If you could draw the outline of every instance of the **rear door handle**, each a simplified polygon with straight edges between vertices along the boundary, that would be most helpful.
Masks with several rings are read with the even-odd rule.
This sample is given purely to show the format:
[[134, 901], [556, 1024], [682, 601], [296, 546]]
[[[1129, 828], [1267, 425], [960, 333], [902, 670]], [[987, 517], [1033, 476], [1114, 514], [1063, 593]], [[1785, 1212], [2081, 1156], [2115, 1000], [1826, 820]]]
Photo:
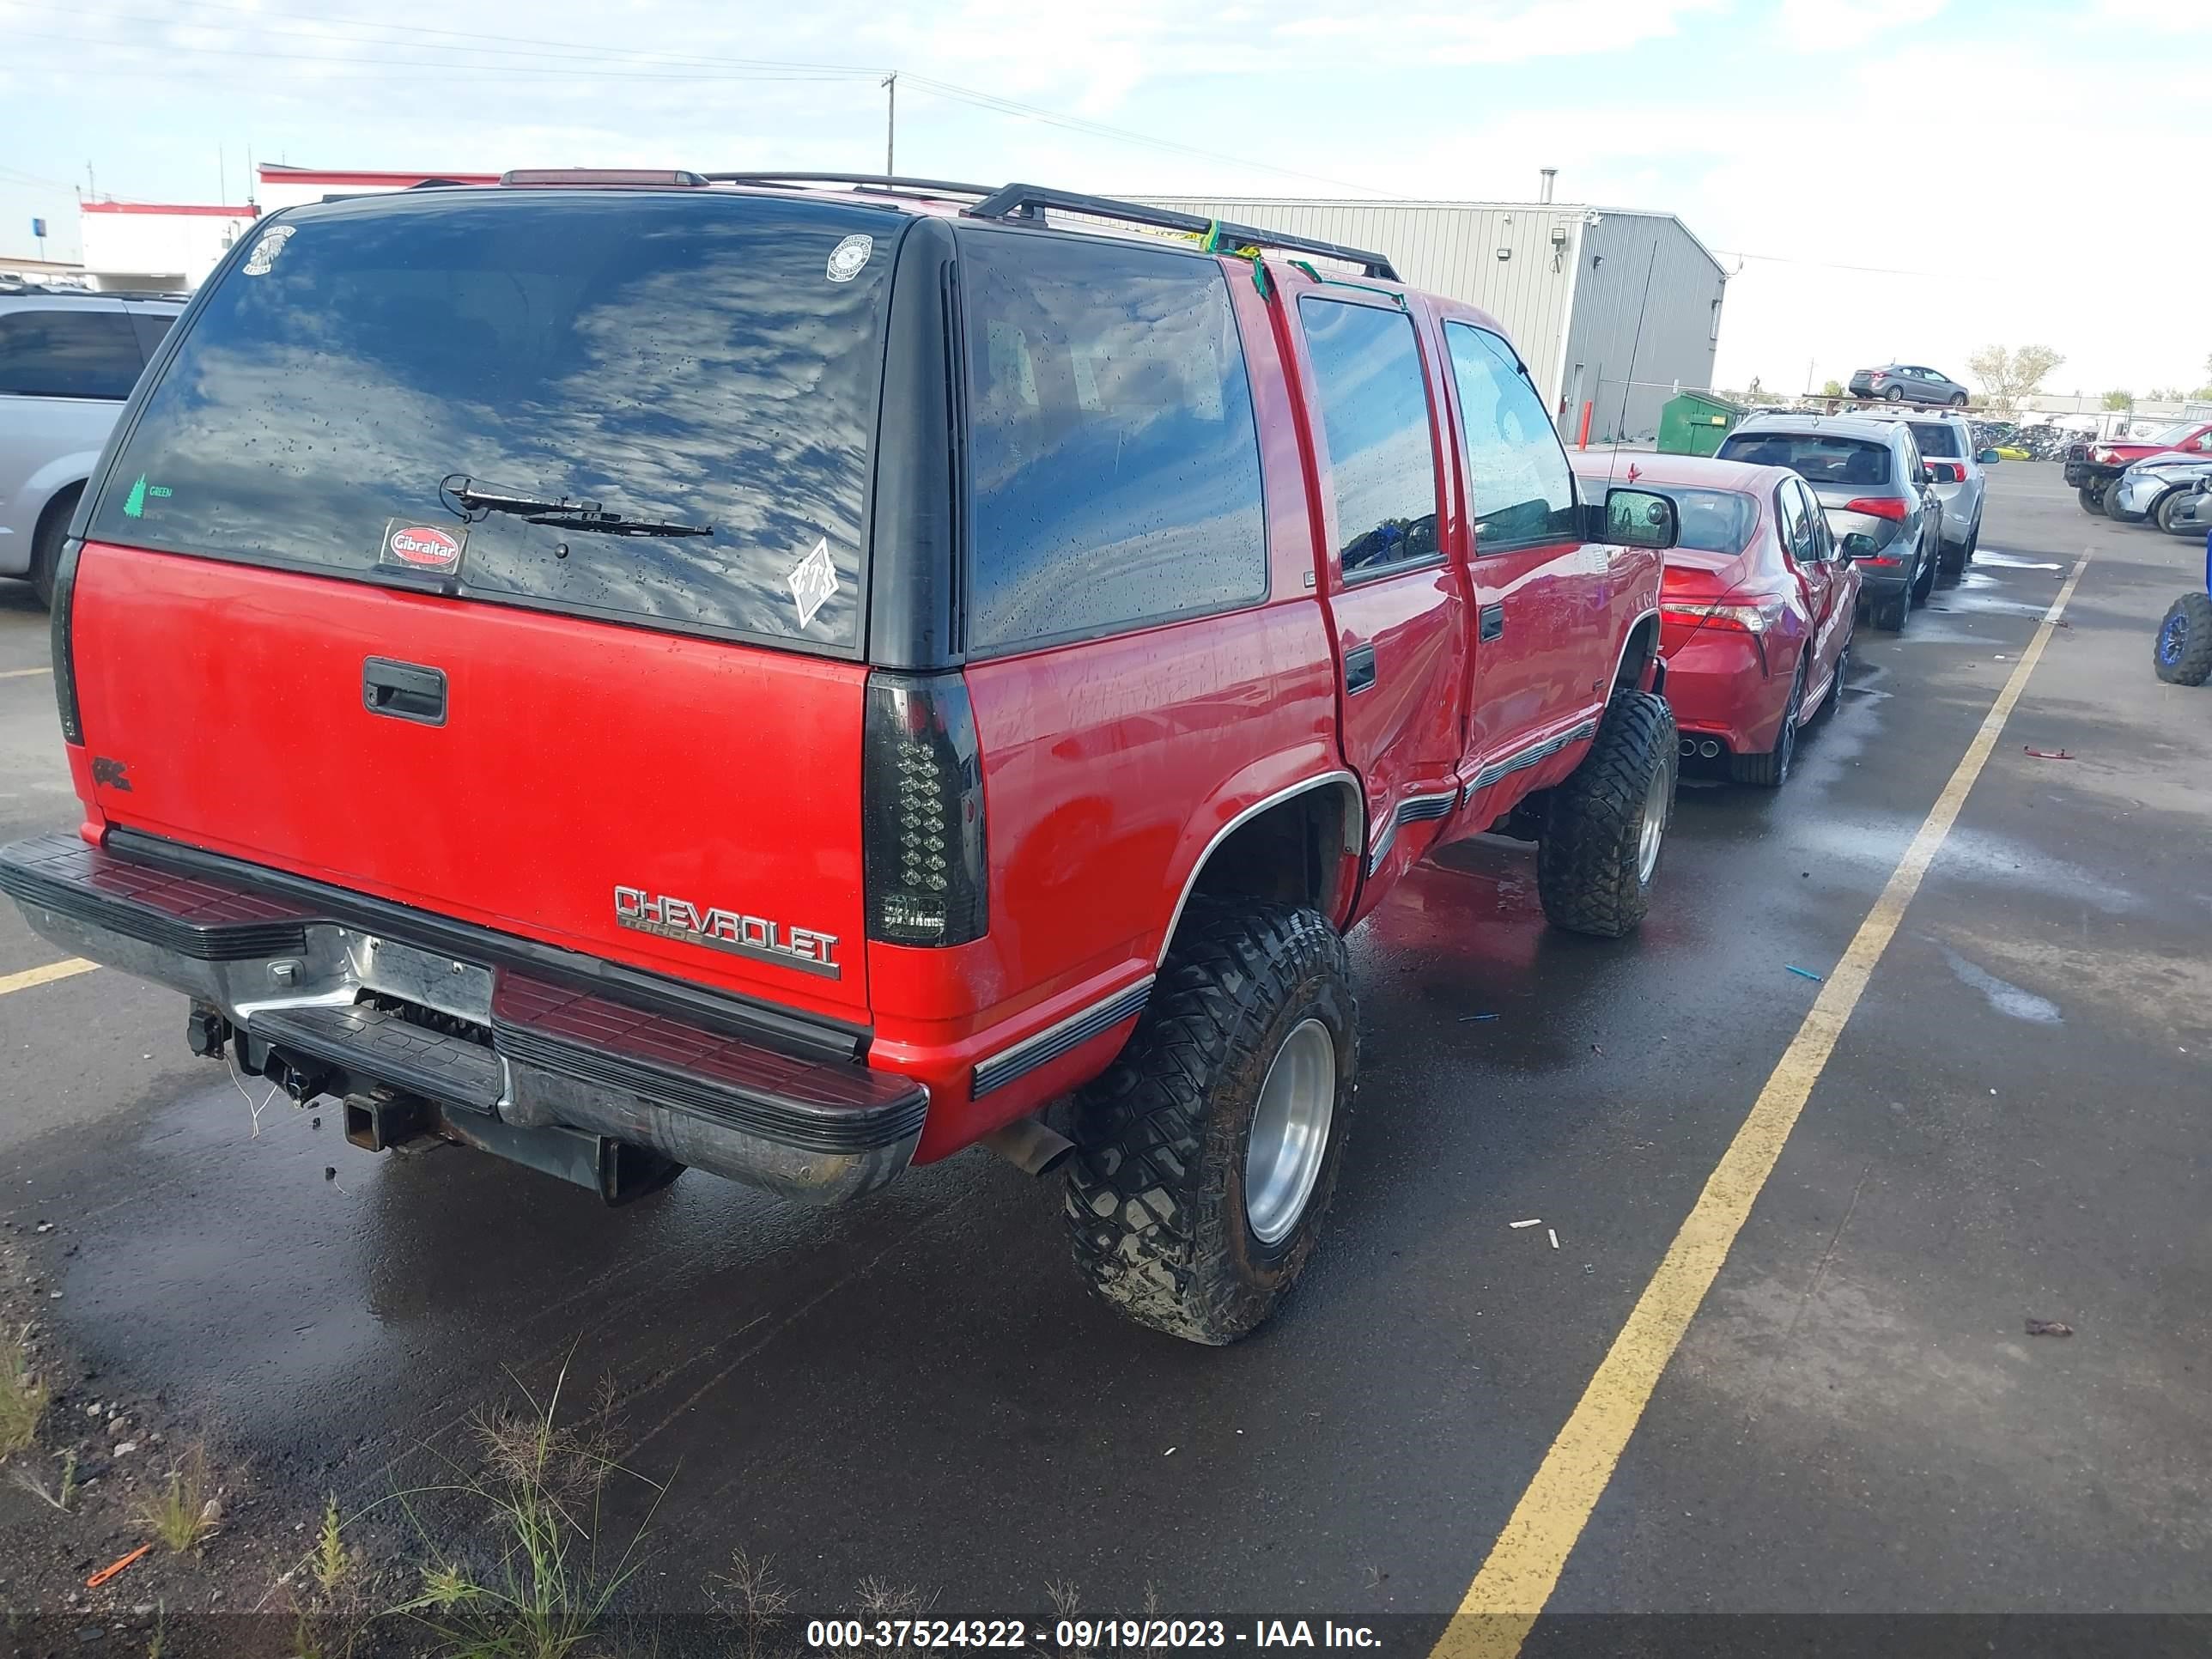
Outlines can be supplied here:
[[1346, 696], [1356, 695], [1373, 686], [1376, 678], [1376, 653], [1372, 643], [1351, 649], [1345, 655], [1345, 678]]
[[446, 723], [447, 709], [447, 684], [446, 674], [439, 669], [372, 656], [365, 660], [362, 685], [363, 704], [370, 712], [441, 727]]
[[1494, 641], [1502, 635], [1505, 624], [1504, 608], [1502, 602], [1481, 605], [1479, 613], [1479, 640], [1482, 641]]

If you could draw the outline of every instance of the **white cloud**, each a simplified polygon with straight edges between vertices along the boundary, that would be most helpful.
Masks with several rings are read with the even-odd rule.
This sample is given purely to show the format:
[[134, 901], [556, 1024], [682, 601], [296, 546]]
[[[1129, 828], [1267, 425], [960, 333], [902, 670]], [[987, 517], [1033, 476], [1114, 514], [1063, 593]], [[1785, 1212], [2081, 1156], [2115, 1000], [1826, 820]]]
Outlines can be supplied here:
[[1905, 34], [1931, 21], [1943, 8], [1944, 0], [1783, 0], [1777, 22], [1784, 41], [1798, 52], [1833, 52]]

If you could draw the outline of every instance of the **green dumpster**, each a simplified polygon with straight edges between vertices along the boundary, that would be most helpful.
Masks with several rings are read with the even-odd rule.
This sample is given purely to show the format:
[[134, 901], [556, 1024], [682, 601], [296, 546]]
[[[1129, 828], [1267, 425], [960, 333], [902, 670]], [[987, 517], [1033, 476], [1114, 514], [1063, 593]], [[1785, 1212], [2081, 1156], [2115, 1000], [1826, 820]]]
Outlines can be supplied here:
[[1724, 436], [1748, 412], [1742, 407], [1706, 394], [1686, 392], [1669, 399], [1662, 408], [1656, 445], [1659, 453], [1711, 456], [1716, 453]]

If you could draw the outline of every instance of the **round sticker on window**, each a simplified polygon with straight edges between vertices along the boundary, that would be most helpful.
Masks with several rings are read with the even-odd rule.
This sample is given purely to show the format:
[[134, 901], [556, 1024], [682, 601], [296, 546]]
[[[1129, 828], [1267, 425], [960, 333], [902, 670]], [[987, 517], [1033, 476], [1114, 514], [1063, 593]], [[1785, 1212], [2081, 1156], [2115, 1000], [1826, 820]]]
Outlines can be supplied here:
[[246, 275], [258, 276], [268, 274], [296, 228], [289, 225], [279, 225], [264, 233], [251, 250], [243, 269]]
[[844, 283], [853, 280], [866, 267], [872, 251], [872, 237], [866, 234], [854, 234], [843, 239], [829, 255], [826, 272], [829, 281]]

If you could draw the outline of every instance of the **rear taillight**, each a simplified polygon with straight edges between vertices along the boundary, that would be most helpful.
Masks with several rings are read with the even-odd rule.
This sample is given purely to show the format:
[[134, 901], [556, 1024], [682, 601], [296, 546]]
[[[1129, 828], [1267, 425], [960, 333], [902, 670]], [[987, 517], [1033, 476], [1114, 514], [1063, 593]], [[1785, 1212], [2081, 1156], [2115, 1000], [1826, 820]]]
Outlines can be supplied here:
[[54, 575], [50, 617], [52, 672], [61, 728], [66, 744], [76, 745], [82, 744], [83, 735], [73, 670], [72, 634], [73, 592], [82, 543], [73, 538], [64, 543]]
[[1907, 515], [1907, 504], [1899, 498], [1856, 498], [1844, 503], [1844, 511], [1862, 514], [1901, 522]]
[[1759, 636], [1779, 622], [1785, 609], [1784, 601], [1777, 597], [1745, 603], [1709, 604], [1680, 602], [1662, 603], [1662, 623], [1694, 628], [1703, 626]]
[[988, 928], [985, 807], [978, 742], [964, 680], [958, 672], [919, 675], [876, 671], [869, 677], [865, 714], [862, 789], [864, 857], [870, 939], [905, 945], [951, 945], [977, 939]]

